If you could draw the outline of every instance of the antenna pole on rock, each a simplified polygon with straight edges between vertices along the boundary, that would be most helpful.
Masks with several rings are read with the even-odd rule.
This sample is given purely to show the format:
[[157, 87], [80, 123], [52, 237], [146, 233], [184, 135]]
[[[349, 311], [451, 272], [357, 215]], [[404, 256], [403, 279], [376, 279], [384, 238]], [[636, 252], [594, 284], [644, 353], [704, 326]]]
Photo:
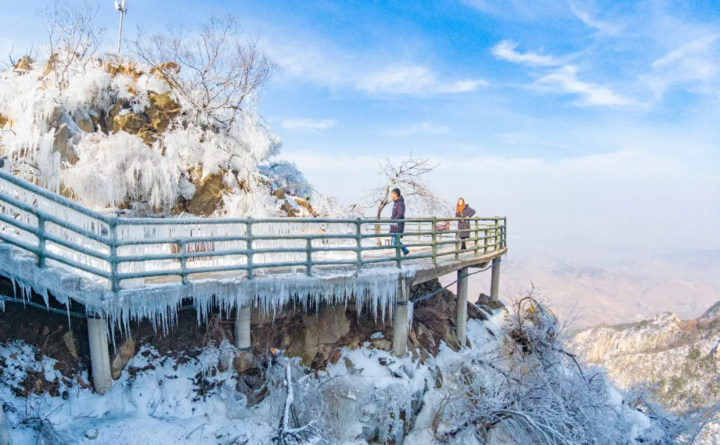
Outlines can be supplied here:
[[120, 12], [119, 29], [118, 39], [117, 54], [119, 57], [121, 50], [122, 28], [124, 15], [127, 11], [126, 0], [122, 0], [120, 1], [115, 1], [115, 8]]

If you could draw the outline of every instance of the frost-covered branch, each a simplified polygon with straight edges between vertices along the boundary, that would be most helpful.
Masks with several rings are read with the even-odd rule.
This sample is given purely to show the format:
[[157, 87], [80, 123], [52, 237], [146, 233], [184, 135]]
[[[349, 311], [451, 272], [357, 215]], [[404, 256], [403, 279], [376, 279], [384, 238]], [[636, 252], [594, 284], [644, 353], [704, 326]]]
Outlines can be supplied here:
[[407, 160], [397, 163], [388, 159], [380, 163], [379, 173], [383, 176], [383, 183], [370, 190], [367, 199], [377, 207], [377, 218], [380, 219], [383, 211], [391, 202], [390, 193], [395, 188], [399, 188], [406, 200], [406, 205], [416, 212], [426, 212], [430, 214], [436, 214], [447, 210], [447, 205], [432, 189], [427, 180], [427, 174], [433, 171], [439, 164], [432, 165], [429, 159], [414, 158], [411, 153]]
[[55, 85], [60, 89], [64, 89], [67, 85], [71, 69], [77, 69], [79, 61], [81, 65], [97, 52], [103, 40], [105, 28], [97, 25], [96, 17], [99, 11], [99, 7], [87, 0], [78, 6], [74, 7], [61, 0], [55, 0], [52, 6], [48, 9], [43, 18], [43, 23], [48, 35], [49, 53], [45, 74], [54, 76]]
[[222, 18], [210, 17], [207, 22], [191, 29], [180, 27], [169, 27], [167, 34], [155, 34], [146, 39], [142, 30], [138, 30], [138, 38], [130, 42], [133, 52], [169, 84], [187, 105], [194, 109], [199, 124], [209, 124], [222, 128], [229, 128], [240, 116], [241, 109], [245, 108], [248, 97], [256, 93], [270, 78], [278, 67], [258, 48], [258, 37], [243, 39], [244, 35], [236, 18], [230, 14]]

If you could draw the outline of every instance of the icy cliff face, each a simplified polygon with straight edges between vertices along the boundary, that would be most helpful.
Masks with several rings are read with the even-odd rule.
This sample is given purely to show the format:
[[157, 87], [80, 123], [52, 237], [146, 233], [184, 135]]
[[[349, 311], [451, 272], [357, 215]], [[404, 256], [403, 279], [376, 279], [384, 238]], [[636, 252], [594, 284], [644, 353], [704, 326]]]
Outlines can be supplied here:
[[[71, 58], [62, 82], [57, 80], [55, 59], [35, 62], [26, 57], [17, 67], [0, 71], [0, 156], [6, 157], [6, 168], [51, 190], [60, 192], [90, 207], [121, 210], [126, 214], [175, 214], [185, 212], [203, 216], [271, 216], [278, 213], [278, 199], [270, 192], [294, 183], [291, 193], [302, 199], [311, 194], [301, 173], [291, 163], [269, 160], [280, 153], [281, 142], [256, 112], [252, 98], [230, 123], [220, 124], [213, 116], [200, 113], [185, 99], [175, 93], [165, 80], [148, 66], [128, 58], [119, 59], [108, 55], [83, 59]], [[299, 211], [303, 217], [312, 212]]]
[[649, 320], [626, 325], [612, 326], [601, 326], [581, 331], [574, 336], [571, 342], [571, 348], [579, 352], [588, 363], [599, 365], [607, 369], [612, 379], [621, 387], [626, 389], [639, 385], [647, 386], [664, 405], [681, 412], [712, 405], [720, 399], [720, 379], [718, 375], [718, 343], [720, 339], [720, 312], [717, 303], [700, 318], [683, 321], [671, 313], [663, 313]]

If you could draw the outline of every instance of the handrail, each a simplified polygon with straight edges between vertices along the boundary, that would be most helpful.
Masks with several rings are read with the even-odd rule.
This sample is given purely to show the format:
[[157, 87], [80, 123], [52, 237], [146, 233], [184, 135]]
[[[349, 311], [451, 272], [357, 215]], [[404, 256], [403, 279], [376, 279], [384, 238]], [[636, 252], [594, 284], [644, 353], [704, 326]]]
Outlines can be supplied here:
[[[69, 268], [71, 272], [106, 282], [113, 293], [120, 291], [124, 286], [144, 286], [150, 281], [172, 276], [187, 285], [193, 276], [232, 272], [240, 273], [242, 278], [251, 280], [264, 273], [292, 271], [314, 276], [330, 267], [340, 267], [358, 273], [369, 268], [390, 266], [382, 263], [393, 263], [395, 268], [402, 268], [419, 260], [431, 260], [434, 267], [441, 261], [460, 261], [467, 255], [478, 258], [506, 249], [506, 217], [415, 217], [399, 220], [368, 218], [343, 219], [321, 218], [238, 218], [220, 219], [198, 218], [123, 218], [103, 215], [0, 169], [0, 241], [36, 255], [39, 267], [57, 266]], [[404, 222], [407, 230], [404, 234], [377, 233], [375, 228]], [[469, 229], [439, 230], [438, 223], [452, 223], [461, 220], [472, 222]], [[472, 247], [465, 251], [460, 250], [460, 234]], [[399, 241], [414, 250], [407, 256], [403, 256]]]

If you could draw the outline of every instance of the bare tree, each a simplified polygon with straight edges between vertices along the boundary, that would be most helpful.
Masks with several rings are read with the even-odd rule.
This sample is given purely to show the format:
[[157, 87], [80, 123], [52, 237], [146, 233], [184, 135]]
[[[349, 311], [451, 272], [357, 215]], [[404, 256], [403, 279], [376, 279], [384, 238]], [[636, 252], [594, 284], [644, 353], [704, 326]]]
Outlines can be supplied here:
[[99, 11], [98, 6], [87, 0], [78, 7], [73, 7], [61, 0], [55, 0], [52, 6], [44, 14], [43, 20], [45, 28], [48, 34], [50, 55], [47, 64], [48, 70], [45, 74], [53, 74], [58, 87], [62, 89], [66, 87], [69, 76], [69, 72], [78, 63], [83, 64], [91, 56], [95, 54], [102, 43], [105, 28], [97, 25], [96, 17]]
[[157, 34], [145, 39], [142, 30], [138, 29], [138, 38], [130, 43], [133, 52], [166, 81], [183, 100], [195, 109], [196, 117], [209, 124], [224, 128], [230, 128], [242, 110], [246, 99], [266, 83], [277, 68], [259, 48], [257, 36], [242, 40], [243, 33], [236, 18], [230, 14], [222, 18], [210, 17], [208, 21], [189, 30], [179, 27], [170, 27], [167, 34]]
[[433, 171], [439, 164], [432, 165], [429, 159], [414, 159], [411, 152], [409, 158], [399, 163], [395, 163], [389, 159], [380, 164], [379, 172], [383, 177], [383, 184], [371, 189], [367, 198], [373, 206], [377, 206], [376, 218], [381, 219], [383, 210], [392, 202], [390, 196], [393, 188], [399, 188], [406, 201], [407, 205], [416, 212], [434, 215], [446, 211], [448, 207], [447, 203], [434, 192], [427, 181], [427, 174]]

